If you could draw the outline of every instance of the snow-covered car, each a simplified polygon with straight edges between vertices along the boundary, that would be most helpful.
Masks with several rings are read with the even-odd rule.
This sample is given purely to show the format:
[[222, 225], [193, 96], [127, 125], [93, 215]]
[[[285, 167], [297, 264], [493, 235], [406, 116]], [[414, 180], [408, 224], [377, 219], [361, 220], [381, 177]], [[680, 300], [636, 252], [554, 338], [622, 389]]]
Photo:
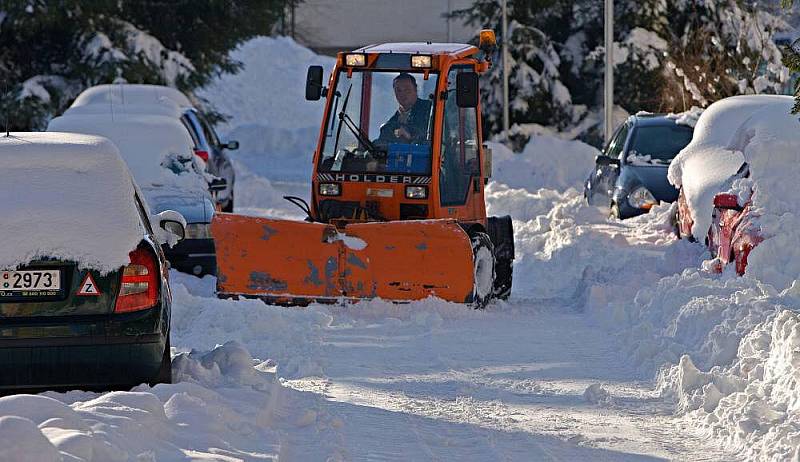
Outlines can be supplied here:
[[652, 206], [662, 202], [672, 202], [678, 197], [678, 192], [667, 180], [667, 170], [672, 159], [691, 141], [693, 129], [678, 117], [652, 114], [638, 114], [631, 117], [616, 130], [601, 155], [597, 156], [593, 170], [584, 184], [584, 196], [590, 205], [609, 207], [612, 215], [618, 218], [628, 218], [647, 213]]
[[789, 220], [785, 217], [797, 215], [795, 198], [800, 159], [800, 123], [797, 116], [790, 114], [794, 101], [792, 97], [769, 95], [728, 97], [711, 105], [698, 120], [693, 140], [675, 159], [669, 170], [670, 182], [681, 189], [675, 213], [676, 233], [681, 237], [704, 242], [714, 258], [709, 267], [721, 272], [728, 263], [734, 262], [737, 274], [745, 274], [751, 252], [768, 237], [780, 235]]
[[237, 150], [240, 144], [236, 141], [221, 142], [213, 126], [203, 114], [193, 106], [188, 98], [176, 89], [164, 86], [140, 84], [105, 84], [92, 87], [82, 92], [76, 99], [66, 113], [85, 113], [91, 111], [107, 111], [112, 110], [129, 113], [151, 113], [168, 115], [179, 119], [187, 129], [194, 143], [194, 153], [206, 163], [209, 173], [224, 180], [212, 193], [216, 204], [221, 211], [232, 212], [234, 203], [235, 170], [225, 150]]
[[216, 260], [213, 240], [210, 234], [210, 223], [215, 212], [215, 206], [208, 190], [210, 176], [199, 159], [192, 152], [193, 143], [188, 133], [179, 121], [169, 116], [134, 113], [110, 113], [101, 111], [96, 113], [78, 112], [67, 113], [52, 120], [48, 126], [48, 131], [82, 133], [101, 136], [109, 139], [116, 145], [140, 187], [151, 209], [158, 212], [171, 209], [179, 212], [187, 219], [186, 239], [172, 248], [165, 247], [164, 251], [172, 266], [178, 270], [199, 276], [216, 273]]
[[15, 133], [0, 137], [0, 204], [2, 244], [0, 254], [0, 389], [128, 387], [141, 383], [169, 382], [171, 378], [170, 331], [171, 298], [166, 260], [159, 244], [181, 239], [185, 223], [178, 212], [168, 211], [152, 216], [116, 147], [106, 139], [82, 134], [41, 133]]

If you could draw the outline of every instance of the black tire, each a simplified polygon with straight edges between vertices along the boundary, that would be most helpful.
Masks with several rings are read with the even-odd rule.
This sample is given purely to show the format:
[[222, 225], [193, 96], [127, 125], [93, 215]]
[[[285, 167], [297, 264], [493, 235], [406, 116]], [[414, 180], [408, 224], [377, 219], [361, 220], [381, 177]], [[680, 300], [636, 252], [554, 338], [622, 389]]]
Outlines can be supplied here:
[[613, 218], [617, 219], [621, 219], [619, 207], [616, 203], [612, 202], [610, 209], [610, 216]]
[[495, 273], [495, 268], [494, 247], [489, 236], [482, 232], [477, 232], [472, 235], [471, 239], [473, 254], [473, 291], [472, 304], [474, 308], [481, 309], [485, 307], [492, 298], [494, 293]]
[[515, 255], [514, 237], [512, 220], [510, 216], [504, 216], [500, 217], [489, 217], [488, 222], [488, 233], [492, 241], [494, 247], [495, 267], [495, 280], [493, 290], [494, 298], [503, 300], [507, 300], [510, 296], [512, 288], [513, 270], [513, 263]]
[[154, 385], [160, 383], [172, 383], [172, 376], [170, 339], [168, 334], [162, 359], [158, 374], [151, 385]]
[[493, 291], [494, 297], [500, 300], [508, 300], [511, 294], [513, 279], [513, 260], [505, 259], [496, 259], [495, 264], [495, 279]]
[[222, 211], [228, 213], [233, 213], [234, 209], [234, 198], [233, 193], [232, 191], [228, 201], [226, 205], [222, 207]]

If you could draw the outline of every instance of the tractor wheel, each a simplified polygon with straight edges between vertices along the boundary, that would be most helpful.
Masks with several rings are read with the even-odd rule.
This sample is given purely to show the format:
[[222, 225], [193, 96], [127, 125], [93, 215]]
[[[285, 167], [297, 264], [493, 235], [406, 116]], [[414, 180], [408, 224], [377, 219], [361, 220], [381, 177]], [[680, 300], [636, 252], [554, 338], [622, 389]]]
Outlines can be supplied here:
[[494, 297], [501, 300], [506, 300], [510, 297], [512, 285], [513, 273], [513, 260], [505, 259], [497, 259], [495, 262], [495, 279], [493, 291]]
[[232, 191], [231, 194], [227, 203], [223, 208], [222, 206], [222, 212], [231, 213], [233, 213], [234, 209], [234, 196]]
[[170, 344], [169, 334], [168, 334], [164, 352], [158, 374], [153, 381], [152, 385], [160, 383], [172, 383], [171, 351]]
[[495, 262], [492, 242], [488, 235], [482, 232], [476, 232], [471, 239], [473, 254], [473, 299], [472, 304], [477, 309], [481, 309], [485, 307], [492, 298], [495, 278]]

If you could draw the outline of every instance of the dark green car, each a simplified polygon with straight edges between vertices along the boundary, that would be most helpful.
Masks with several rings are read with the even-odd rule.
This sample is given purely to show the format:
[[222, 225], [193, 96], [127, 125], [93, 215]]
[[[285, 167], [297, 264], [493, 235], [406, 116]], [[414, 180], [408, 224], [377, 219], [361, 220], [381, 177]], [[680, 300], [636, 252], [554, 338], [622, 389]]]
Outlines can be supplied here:
[[[0, 194], [7, 198], [17, 196], [27, 205], [21, 210], [2, 204], [0, 209], [10, 220], [0, 222], [0, 236], [16, 245], [22, 255], [29, 255], [34, 248], [37, 258], [10, 269], [0, 257], [0, 390], [85, 389], [127, 388], [142, 383], [171, 382], [171, 368], [169, 335], [171, 304], [167, 265], [159, 242], [170, 232], [177, 241], [183, 234], [183, 219], [171, 210], [155, 216], [160, 228], [153, 228], [150, 216], [128, 171], [112, 144], [103, 138], [72, 135], [65, 141], [62, 134], [38, 133], [11, 133], [19, 142], [0, 139], [0, 176], [16, 168], [25, 181], [0, 181]], [[30, 229], [30, 236], [3, 234], [16, 225]], [[84, 178], [87, 170], [99, 180], [76, 184], [69, 177]], [[55, 227], [36, 228], [36, 221], [46, 224], [50, 218]], [[30, 170], [40, 173], [44, 170], [53, 172], [39, 177], [24, 173]], [[70, 157], [79, 167], [69, 170]], [[108, 270], [117, 261], [126, 261], [121, 266]], [[1, 256], [13, 255], [9, 249], [2, 249]], [[130, 245], [127, 258], [119, 253]], [[48, 159], [48, 150], [57, 152], [53, 159]], [[73, 183], [68, 189], [58, 183]], [[93, 198], [94, 212], [87, 201]], [[80, 210], [87, 210], [87, 216], [81, 216]], [[79, 202], [73, 210], [64, 211]]]

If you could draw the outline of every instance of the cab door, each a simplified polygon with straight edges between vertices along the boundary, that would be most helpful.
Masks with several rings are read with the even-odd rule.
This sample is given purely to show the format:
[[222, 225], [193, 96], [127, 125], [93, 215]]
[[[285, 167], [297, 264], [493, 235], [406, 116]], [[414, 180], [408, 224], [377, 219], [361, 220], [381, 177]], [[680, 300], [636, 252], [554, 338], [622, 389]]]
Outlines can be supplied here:
[[439, 178], [439, 198], [444, 217], [470, 220], [481, 216], [484, 207], [482, 190], [484, 186], [480, 180], [481, 152], [477, 108], [459, 108], [456, 102], [456, 79], [459, 72], [473, 72], [473, 65], [456, 65], [451, 68], [447, 75], [442, 125]]

